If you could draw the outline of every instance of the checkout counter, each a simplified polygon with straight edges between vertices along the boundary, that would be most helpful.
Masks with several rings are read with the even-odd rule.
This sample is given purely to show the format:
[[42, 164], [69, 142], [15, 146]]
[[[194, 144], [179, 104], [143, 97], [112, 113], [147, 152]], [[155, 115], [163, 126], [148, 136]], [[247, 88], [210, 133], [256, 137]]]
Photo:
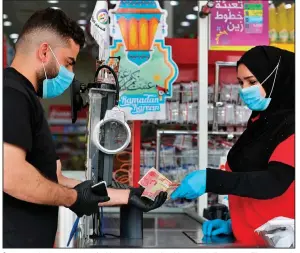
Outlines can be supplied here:
[[[157, 209], [149, 213], [145, 213], [133, 206], [120, 206], [119, 211], [109, 212], [104, 208], [93, 216], [83, 217], [75, 227], [75, 236], [71, 242], [71, 247], [80, 248], [171, 248], [220, 247], [235, 247], [234, 240], [230, 237], [204, 238], [202, 231], [202, 223], [204, 219], [185, 213], [160, 213]], [[116, 183], [112, 180], [113, 168], [113, 156], [127, 147], [131, 138], [131, 134], [123, 112], [118, 108], [119, 92], [119, 85], [117, 75], [115, 71], [116, 66], [110, 67], [100, 63], [95, 74], [94, 82], [86, 85], [80, 83], [76, 80], [71, 84], [72, 123], [76, 123], [77, 112], [89, 104], [87, 140], [87, 164], [86, 172], [76, 176], [79, 180], [88, 179], [92, 180], [95, 184], [101, 181], [105, 181], [108, 187], [121, 188], [129, 186]], [[57, 247], [66, 247], [72, 227], [76, 219], [75, 215], [68, 209], [61, 207], [59, 218]], [[84, 103], [84, 92], [88, 100]], [[67, 176], [75, 178], [67, 173], [63, 173]], [[121, 59], [117, 58], [117, 63]]]

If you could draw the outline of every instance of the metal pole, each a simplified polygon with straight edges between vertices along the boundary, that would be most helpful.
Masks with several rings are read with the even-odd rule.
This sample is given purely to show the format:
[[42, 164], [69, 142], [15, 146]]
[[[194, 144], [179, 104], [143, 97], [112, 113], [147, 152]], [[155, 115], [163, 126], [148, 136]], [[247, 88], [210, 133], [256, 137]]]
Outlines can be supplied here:
[[157, 130], [156, 141], [156, 169], [159, 170], [160, 168], [160, 139], [161, 135], [159, 130]]
[[168, 13], [167, 16], [166, 20], [168, 27], [168, 38], [172, 38], [173, 36], [174, 31], [172, 30], [174, 29], [173, 26], [173, 7], [170, 2], [171, 1], [164, 1], [164, 8], [167, 12]]
[[[198, 81], [199, 85], [198, 104], [198, 139], [199, 161], [199, 169], [202, 170], [207, 168], [208, 148], [208, 119], [207, 115], [208, 101], [208, 52], [209, 48], [208, 39], [209, 32], [208, 34], [209, 21], [208, 17], [204, 18], [198, 18]], [[197, 211], [199, 216], [203, 216], [203, 212], [206, 207], [207, 209], [207, 194], [205, 194], [199, 198], [198, 201]], [[199, 12], [202, 8], [202, 7], [206, 5], [207, 1], [198, 1]]]

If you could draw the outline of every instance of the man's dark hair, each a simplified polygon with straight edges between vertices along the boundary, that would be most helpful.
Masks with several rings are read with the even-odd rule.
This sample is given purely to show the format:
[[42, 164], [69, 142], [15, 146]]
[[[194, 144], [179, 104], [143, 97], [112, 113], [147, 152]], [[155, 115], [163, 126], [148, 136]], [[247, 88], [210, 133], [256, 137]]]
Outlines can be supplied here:
[[57, 35], [67, 42], [71, 39], [82, 48], [85, 42], [85, 38], [84, 33], [80, 26], [74, 21], [69, 18], [64, 12], [58, 9], [47, 8], [42, 10], [36, 11], [28, 20], [25, 24], [19, 37], [18, 41], [16, 45], [16, 49], [18, 48], [18, 44], [22, 44], [22, 41], [30, 41], [30, 39], [25, 37], [31, 33], [36, 33], [37, 37], [39, 32], [44, 31], [48, 31], [53, 33]]

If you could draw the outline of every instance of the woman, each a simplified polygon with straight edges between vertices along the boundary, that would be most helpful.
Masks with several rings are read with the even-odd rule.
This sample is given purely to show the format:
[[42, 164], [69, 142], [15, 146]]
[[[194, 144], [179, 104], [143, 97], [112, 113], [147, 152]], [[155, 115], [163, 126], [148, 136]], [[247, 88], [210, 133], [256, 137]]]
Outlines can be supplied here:
[[256, 234], [254, 230], [271, 219], [280, 216], [295, 218], [295, 164], [294, 151], [295, 145], [294, 141], [295, 129], [295, 54], [290, 52], [269, 46], [258, 46], [245, 53], [237, 63], [237, 77], [241, 86], [240, 93], [241, 98], [252, 111], [246, 130], [232, 148], [227, 157], [226, 171], [210, 169], [195, 171], [186, 176], [182, 183], [172, 195], [171, 199], [184, 198], [191, 199], [196, 198], [207, 192], [229, 195], [229, 205], [231, 220], [227, 221], [215, 220], [204, 223], [203, 228], [204, 235], [208, 236], [233, 233], [237, 241], [247, 246], [266, 246], [261, 237]]

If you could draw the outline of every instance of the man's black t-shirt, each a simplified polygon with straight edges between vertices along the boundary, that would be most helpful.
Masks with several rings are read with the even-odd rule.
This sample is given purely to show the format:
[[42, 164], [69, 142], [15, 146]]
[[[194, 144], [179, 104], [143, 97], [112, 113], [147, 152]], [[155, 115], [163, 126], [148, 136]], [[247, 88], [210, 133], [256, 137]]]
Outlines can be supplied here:
[[[57, 182], [56, 167], [56, 160], [57, 158], [51, 134], [42, 106], [30, 81], [13, 68], [8, 68], [4, 70], [3, 87], [3, 141], [7, 143], [15, 145], [22, 148], [26, 151], [26, 160], [48, 179]], [[3, 244], [4, 248], [52, 248], [54, 244], [57, 227], [58, 217], [58, 207], [53, 206], [39, 205], [19, 200], [3, 192]]]

